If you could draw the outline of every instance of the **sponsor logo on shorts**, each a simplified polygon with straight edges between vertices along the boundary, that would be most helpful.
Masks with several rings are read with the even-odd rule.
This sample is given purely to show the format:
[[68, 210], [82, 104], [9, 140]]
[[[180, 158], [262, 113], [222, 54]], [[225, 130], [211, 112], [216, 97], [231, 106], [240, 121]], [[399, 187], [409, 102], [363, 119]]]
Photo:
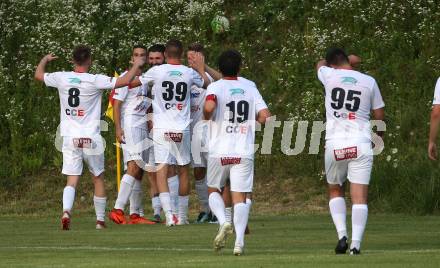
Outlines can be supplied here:
[[334, 154], [336, 161], [340, 161], [349, 159], [353, 159], [357, 158], [357, 146], [353, 146], [355, 147], [349, 147], [341, 149], [338, 149], [334, 150]]
[[73, 141], [74, 147], [77, 148], [92, 148], [92, 139], [90, 138], [74, 138]]
[[166, 132], [165, 134], [164, 132], [164, 137], [166, 141], [181, 142], [183, 137], [183, 133], [179, 132], [181, 133], [170, 132]]
[[241, 158], [237, 157], [222, 157], [224, 158], [220, 158], [221, 162], [221, 164], [222, 166], [236, 164], [240, 164], [241, 162]]

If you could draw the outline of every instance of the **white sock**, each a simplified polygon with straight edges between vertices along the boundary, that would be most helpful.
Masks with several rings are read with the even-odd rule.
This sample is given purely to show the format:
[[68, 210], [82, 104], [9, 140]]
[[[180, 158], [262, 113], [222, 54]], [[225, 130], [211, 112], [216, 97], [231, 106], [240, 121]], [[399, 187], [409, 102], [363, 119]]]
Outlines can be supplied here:
[[133, 186], [135, 182], [135, 178], [127, 174], [124, 174], [120, 184], [120, 188], [116, 202], [114, 208], [124, 210], [129, 198], [132, 191]]
[[159, 196], [154, 196], [152, 199], [152, 205], [153, 211], [153, 215], [160, 215], [161, 210], [162, 206], [161, 208], [161, 202]]
[[189, 197], [188, 195], [186, 196], [178, 196], [179, 205], [178, 208], [178, 214], [179, 214], [178, 218], [183, 221], [187, 220], [188, 206], [189, 201]]
[[250, 205], [249, 205], [245, 203], [239, 203], [234, 205], [234, 220], [233, 218], [234, 223], [236, 238], [235, 245], [243, 247], [244, 245], [244, 239], [245, 231], [248, 221], [249, 213], [250, 209]]
[[220, 225], [224, 224], [226, 222], [225, 213], [225, 205], [221, 195], [217, 192], [213, 192], [209, 194], [209, 205], [211, 210], [217, 218]]
[[105, 217], [106, 203], [107, 198], [105, 197], [100, 197], [94, 196], [94, 204], [96, 216], [98, 221], [105, 221]]
[[63, 212], [66, 211], [70, 213], [72, 209], [75, 197], [75, 188], [71, 186], [67, 186], [64, 188], [63, 195]]
[[178, 214], [178, 203], [179, 203], [178, 199], [179, 193], [178, 195], [179, 189], [179, 180], [177, 175], [174, 176], [169, 178], [168, 177], [168, 182], [170, 198], [171, 202], [170, 202], [172, 213], [176, 215]]
[[169, 214], [172, 213], [171, 206], [170, 193], [168, 192], [162, 192], [164, 193], [160, 193], [159, 196], [162, 208], [163, 208], [165, 214]]
[[360, 250], [360, 246], [365, 228], [366, 226], [368, 215], [368, 208], [367, 204], [354, 204], [352, 207], [352, 242], [350, 248], [355, 248], [359, 250]]
[[210, 212], [209, 205], [208, 188], [207, 184], [206, 177], [204, 179], [200, 180], [195, 180], [195, 187], [196, 193], [198, 197], [200, 206], [200, 210], [206, 213], [208, 213]]
[[331, 215], [338, 234], [338, 239], [342, 239], [344, 236], [348, 238], [346, 224], [346, 206], [345, 199], [342, 197], [335, 197], [337, 198], [332, 198], [329, 202], [329, 206]]
[[228, 222], [232, 224], [232, 207], [226, 207], [225, 210], [225, 218], [226, 222]]
[[141, 180], [137, 180], [137, 178], [134, 182], [134, 183], [131, 194], [129, 199], [130, 201], [130, 215], [135, 214], [136, 214], [140, 215], [140, 211], [142, 198], [142, 187]]

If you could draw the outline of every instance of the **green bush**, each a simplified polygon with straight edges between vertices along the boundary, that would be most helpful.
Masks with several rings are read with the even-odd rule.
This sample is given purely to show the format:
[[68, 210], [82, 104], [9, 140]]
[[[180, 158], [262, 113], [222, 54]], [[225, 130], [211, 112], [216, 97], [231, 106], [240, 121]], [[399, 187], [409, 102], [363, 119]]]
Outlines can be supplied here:
[[[440, 51], [437, 44], [440, 31], [438, 16], [440, 7], [436, 1], [401, 0], [397, 1], [302, 1], [298, 0], [226, 1], [183, 1], [179, 0], [161, 1], [2, 1], [0, 5], [0, 23], [2, 30], [0, 46], [0, 158], [2, 165], [0, 169], [1, 187], [15, 187], [24, 175], [60, 167], [60, 156], [53, 145], [59, 118], [59, 108], [57, 92], [34, 82], [32, 78], [35, 66], [43, 55], [51, 51], [61, 58], [49, 66], [49, 71], [71, 68], [69, 61], [71, 48], [82, 42], [93, 47], [94, 72], [111, 74], [115, 68], [122, 69], [127, 65], [131, 46], [137, 43], [148, 45], [176, 37], [187, 43], [195, 41], [203, 42], [209, 50], [208, 61], [213, 66], [218, 53], [228, 47], [238, 48], [244, 56], [243, 76], [255, 80], [272, 111], [281, 120], [323, 120], [323, 102], [322, 87], [317, 80], [314, 65], [323, 55], [326, 47], [337, 45], [363, 57], [362, 71], [372, 75], [377, 79], [386, 103], [387, 129], [384, 152], [376, 157], [371, 188], [371, 200], [377, 209], [406, 212], [431, 213], [439, 210], [440, 190], [440, 175], [438, 164], [429, 162], [426, 155], [429, 115], [434, 86], [440, 70]], [[262, 180], [292, 178], [316, 180], [316, 187], [321, 187], [323, 163], [321, 150], [319, 155], [308, 155], [307, 150], [298, 156], [285, 156], [280, 149], [282, 128], [276, 128], [272, 155], [257, 155], [256, 176]], [[210, 29], [210, 20], [219, 13], [229, 18], [231, 26], [228, 32], [216, 36]], [[108, 145], [113, 143], [113, 132], [104, 133]], [[109, 146], [106, 155], [111, 162], [114, 154], [113, 146]]]

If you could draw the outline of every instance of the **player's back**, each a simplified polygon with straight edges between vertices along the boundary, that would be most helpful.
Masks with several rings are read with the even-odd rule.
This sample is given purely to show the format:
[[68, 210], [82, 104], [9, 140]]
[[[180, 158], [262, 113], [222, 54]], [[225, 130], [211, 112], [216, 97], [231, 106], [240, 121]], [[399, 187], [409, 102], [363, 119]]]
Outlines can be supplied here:
[[160, 129], [189, 130], [190, 120], [190, 111], [191, 87], [195, 85], [202, 88], [203, 80], [193, 69], [183, 65], [163, 64], [163, 65], [152, 67], [146, 74], [147, 79], [151, 79], [154, 80], [153, 92], [153, 104], [154, 128]]
[[235, 80], [230, 80], [222, 79], [209, 85], [208, 87], [207, 98], [215, 98], [217, 104], [215, 112], [212, 118], [213, 123], [211, 127], [209, 147], [209, 153], [210, 157], [240, 157], [253, 159], [254, 151], [255, 129], [256, 114], [263, 108], [267, 107], [262, 98], [257, 88], [249, 80], [242, 78]]
[[382, 108], [384, 104], [378, 87], [374, 78], [368, 75], [353, 70], [337, 69], [323, 66], [318, 71], [318, 76], [325, 88], [326, 126], [326, 140], [335, 139], [343, 140], [348, 139], [367, 141], [371, 140], [370, 122], [369, 124], [371, 110]]
[[114, 79], [103, 75], [95, 75], [87, 73], [69, 72], [56, 72], [45, 75], [45, 81], [46, 85], [58, 88], [60, 100], [61, 136], [68, 136], [87, 137], [99, 134], [100, 128], [101, 102], [102, 89], [111, 89], [114, 85]]

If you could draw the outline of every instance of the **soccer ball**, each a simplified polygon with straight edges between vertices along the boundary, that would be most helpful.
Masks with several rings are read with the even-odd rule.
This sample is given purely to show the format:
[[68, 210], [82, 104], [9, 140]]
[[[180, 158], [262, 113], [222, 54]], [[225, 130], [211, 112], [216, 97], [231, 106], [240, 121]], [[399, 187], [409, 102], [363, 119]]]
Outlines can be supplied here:
[[223, 33], [229, 30], [229, 21], [226, 17], [217, 15], [218, 16], [215, 16], [211, 22], [211, 26], [214, 33], [219, 34], [219, 33]]

